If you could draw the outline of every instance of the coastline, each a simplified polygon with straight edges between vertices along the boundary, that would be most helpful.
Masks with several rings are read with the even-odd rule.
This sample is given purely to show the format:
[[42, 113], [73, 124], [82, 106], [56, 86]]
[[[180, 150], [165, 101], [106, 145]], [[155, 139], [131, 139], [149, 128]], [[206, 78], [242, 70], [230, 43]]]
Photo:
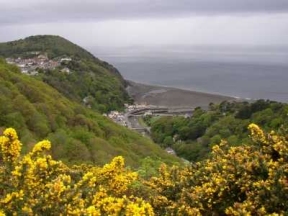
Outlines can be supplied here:
[[185, 108], [198, 107], [207, 108], [210, 103], [220, 103], [223, 101], [242, 101], [242, 99], [235, 97], [228, 96], [216, 94], [194, 91], [171, 87], [163, 86], [159, 86], [144, 84], [128, 80], [125, 81], [129, 84], [126, 89], [129, 94], [134, 100], [137, 104], [143, 104], [159, 106], [164, 106], [174, 108]]

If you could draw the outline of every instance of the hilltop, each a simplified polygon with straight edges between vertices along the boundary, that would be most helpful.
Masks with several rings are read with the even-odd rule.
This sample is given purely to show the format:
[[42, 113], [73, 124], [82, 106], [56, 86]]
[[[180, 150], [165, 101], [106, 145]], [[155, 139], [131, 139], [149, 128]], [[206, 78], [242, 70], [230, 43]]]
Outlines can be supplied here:
[[[88, 97], [89, 99], [89, 107], [90, 107], [101, 112], [106, 112], [112, 110], [119, 110], [123, 109], [123, 105], [131, 100], [126, 91], [125, 92], [126, 83], [118, 70], [108, 63], [97, 58], [84, 49], [63, 38], [58, 36], [43, 35], [41, 36], [33, 36], [23, 39], [4, 43], [0, 43], [0, 57], [7, 58], [22, 59], [29, 60], [43, 55], [48, 61], [60, 63], [54, 67], [44, 70], [40, 67], [37, 68], [37, 79], [41, 80], [56, 89], [70, 99], [79, 103], [83, 103], [83, 100]], [[59, 61], [62, 59], [70, 59], [70, 61]], [[69, 73], [62, 72], [64, 68]]]
[[36, 36], [31, 36], [24, 39], [17, 40], [4, 43], [0, 43], [0, 55], [7, 57], [29, 57], [29, 53], [37, 51], [38, 52], [43, 52], [47, 53], [50, 58], [52, 58], [63, 55], [68, 55], [72, 57], [75, 57], [89, 59], [96, 59], [95, 57], [84, 49], [73, 43], [59, 36], [49, 35], [38, 35]]

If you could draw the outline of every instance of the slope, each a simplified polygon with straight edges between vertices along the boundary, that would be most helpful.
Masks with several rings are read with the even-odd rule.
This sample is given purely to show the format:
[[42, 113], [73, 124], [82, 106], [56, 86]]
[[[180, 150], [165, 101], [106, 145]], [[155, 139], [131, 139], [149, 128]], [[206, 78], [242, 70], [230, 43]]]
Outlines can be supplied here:
[[160, 158], [167, 162], [174, 162], [178, 160], [169, 155], [149, 140], [121, 126], [117, 125], [108, 119], [90, 109], [88, 109], [79, 104], [70, 100], [65, 97], [52, 87], [32, 77], [22, 74], [16, 66], [7, 64], [0, 58], [0, 125], [1, 129], [12, 127], [18, 130], [21, 141], [25, 144], [24, 149], [26, 153], [37, 140], [46, 138], [53, 142], [52, 154], [56, 159], [60, 159], [69, 163], [88, 162], [99, 164], [103, 164], [107, 162], [117, 155], [124, 155], [129, 166], [138, 166], [143, 158], [149, 156], [153, 158]]
[[[130, 98], [125, 90], [125, 82], [118, 70], [108, 63], [98, 59], [82, 48], [63, 38], [58, 36], [43, 35], [41, 36], [33, 36], [23, 39], [0, 44], [0, 56], [7, 58], [23, 59], [34, 58], [40, 55], [48, 57], [46, 61], [52, 61], [59, 62], [59, 65], [45, 70], [39, 68], [35, 69], [39, 72], [37, 78], [45, 82], [55, 88], [67, 97], [77, 102], [82, 102], [84, 98], [89, 97], [90, 99], [89, 106], [101, 112], [106, 112], [110, 110], [118, 110], [123, 108], [124, 103], [129, 102]], [[63, 68], [69, 69], [69, 73], [62, 73]], [[71, 61], [63, 61], [61, 60], [67, 58], [71, 59]]]

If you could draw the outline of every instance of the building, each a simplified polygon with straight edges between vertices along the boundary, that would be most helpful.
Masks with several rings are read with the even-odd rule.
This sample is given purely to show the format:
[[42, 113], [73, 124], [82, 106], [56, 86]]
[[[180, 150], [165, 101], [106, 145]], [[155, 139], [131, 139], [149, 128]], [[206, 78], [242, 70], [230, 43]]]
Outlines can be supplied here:
[[164, 150], [169, 154], [176, 155], [176, 153], [172, 148], [168, 147]]

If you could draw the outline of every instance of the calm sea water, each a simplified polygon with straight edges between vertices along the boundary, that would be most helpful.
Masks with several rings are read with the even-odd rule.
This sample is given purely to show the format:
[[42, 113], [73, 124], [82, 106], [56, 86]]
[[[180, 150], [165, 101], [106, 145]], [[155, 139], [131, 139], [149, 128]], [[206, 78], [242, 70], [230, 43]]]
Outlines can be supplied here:
[[95, 55], [113, 64], [121, 73], [125, 79], [148, 84], [168, 86], [198, 91], [222, 94], [241, 98], [260, 99], [260, 98], [286, 102], [288, 102], [288, 49], [280, 48], [247, 47], [243, 48], [220, 47], [200, 47], [180, 48], [171, 47], [169, 48], [154, 49], [148, 48], [136, 48], [122, 49], [110, 50], [103, 52], [104, 49], [93, 50]]

